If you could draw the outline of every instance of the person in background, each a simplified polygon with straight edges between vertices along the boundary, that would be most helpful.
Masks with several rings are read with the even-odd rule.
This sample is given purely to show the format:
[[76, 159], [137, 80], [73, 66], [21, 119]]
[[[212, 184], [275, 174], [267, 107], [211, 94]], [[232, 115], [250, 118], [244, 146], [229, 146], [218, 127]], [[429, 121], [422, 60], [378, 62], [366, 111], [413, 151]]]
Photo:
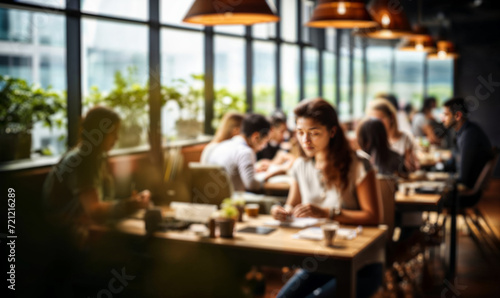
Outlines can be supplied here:
[[209, 144], [207, 144], [202, 152], [200, 160], [201, 163], [207, 163], [207, 157], [210, 153], [216, 146], [220, 142], [230, 139], [235, 136], [240, 134], [240, 129], [244, 116], [243, 114], [236, 112], [229, 112], [224, 115], [218, 128], [217, 129], [213, 139]]
[[398, 130], [403, 132], [407, 134], [408, 135], [412, 135], [412, 128], [407, 113], [403, 110], [400, 109], [399, 105], [398, 100], [395, 95], [387, 93], [382, 93], [378, 95], [377, 94], [376, 99], [379, 98], [388, 100], [394, 108], [396, 112], [396, 114], [398, 125]]
[[276, 155], [280, 149], [280, 145], [284, 140], [284, 136], [287, 130], [286, 122], [286, 118], [285, 114], [281, 111], [276, 111], [271, 117], [271, 130], [269, 136], [269, 141], [267, 145], [261, 151], [257, 152], [257, 160], [267, 159], [268, 160], [272, 160]]
[[370, 160], [380, 174], [387, 175], [392, 175], [406, 177], [408, 173], [404, 165], [404, 160], [402, 156], [390, 148], [386, 131], [384, 124], [379, 119], [373, 118], [368, 118], [361, 122], [357, 130], [357, 140], [361, 149], [362, 150], [370, 155]]
[[434, 127], [437, 123], [433, 116], [432, 112], [436, 105], [436, 98], [432, 97], [429, 97], [424, 99], [423, 105], [421, 111], [414, 115], [412, 123], [412, 127], [413, 133], [415, 137], [426, 137], [431, 144], [435, 144], [439, 145], [441, 141], [435, 132]]
[[[457, 152], [453, 159], [459, 178], [457, 180], [468, 188], [473, 188], [476, 181], [485, 165], [492, 157], [492, 147], [488, 138], [482, 129], [476, 124], [468, 119], [468, 110], [463, 98], [454, 98], [444, 102], [443, 121], [445, 128], [456, 130], [456, 136]], [[479, 199], [480, 195], [472, 198], [468, 197], [461, 200], [460, 207], [466, 207], [474, 205]]]
[[406, 133], [399, 130], [398, 125], [397, 113], [393, 106], [386, 99], [375, 99], [369, 103], [366, 114], [371, 117], [379, 118], [385, 126], [388, 137], [390, 148], [399, 154], [404, 157], [404, 164], [407, 171], [412, 172], [418, 169], [419, 167], [415, 151], [416, 149], [412, 138]]
[[[285, 220], [290, 216], [301, 217], [311, 217], [332, 219], [344, 224], [361, 225], [378, 225], [380, 216], [377, 195], [375, 173], [370, 164], [369, 160], [357, 154], [351, 149], [343, 131], [340, 126], [335, 109], [325, 100], [320, 98], [302, 101], [294, 110], [296, 118], [296, 136], [305, 154], [296, 160], [291, 170], [292, 182], [285, 207], [274, 205], [271, 212], [274, 219]], [[281, 290], [277, 297], [304, 297], [320, 291], [322, 297], [332, 297], [336, 290], [336, 280], [333, 276], [305, 270], [299, 270], [287, 283]], [[382, 272], [381, 263], [374, 266], [368, 266], [358, 271], [358, 292], [363, 296], [369, 296], [380, 285]]]
[[264, 177], [263, 181], [256, 179], [255, 172], [256, 152], [260, 151], [268, 142], [268, 136], [271, 126], [270, 122], [262, 115], [249, 113], [245, 116], [242, 122], [240, 134], [218, 144], [209, 153], [206, 158], [206, 162], [209, 164], [221, 165], [225, 168], [233, 184], [235, 191], [257, 191], [262, 189], [263, 183], [269, 177]]
[[59, 163], [52, 168], [45, 181], [43, 189], [43, 197], [49, 221], [60, 227], [66, 227], [78, 243], [78, 245], [84, 245], [89, 225], [96, 222], [101, 223], [107, 220], [124, 217], [139, 209], [149, 207], [150, 192], [146, 190], [125, 200], [114, 200], [114, 190], [113, 179], [110, 173], [107, 162], [107, 152], [112, 149], [118, 137], [120, 122], [119, 116], [109, 108], [98, 106], [89, 110], [82, 122], [81, 138], [78, 144], [63, 155]]

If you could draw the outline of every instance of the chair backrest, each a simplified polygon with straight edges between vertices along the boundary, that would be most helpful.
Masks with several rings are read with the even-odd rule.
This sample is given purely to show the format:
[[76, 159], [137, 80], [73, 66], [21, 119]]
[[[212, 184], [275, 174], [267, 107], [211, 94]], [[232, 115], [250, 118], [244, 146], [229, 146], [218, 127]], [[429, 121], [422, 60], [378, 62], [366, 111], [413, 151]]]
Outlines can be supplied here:
[[394, 177], [383, 175], [377, 174], [377, 178], [379, 203], [381, 211], [381, 216], [380, 220], [381, 224], [386, 225], [388, 230], [388, 239], [390, 242], [394, 230], [395, 222], [395, 202], [396, 182]]
[[491, 159], [486, 163], [476, 181], [472, 190], [473, 193], [477, 193], [485, 189], [488, 185], [490, 181], [493, 174], [494, 169], [499, 159], [499, 149], [495, 147], [492, 148], [493, 155]]
[[231, 198], [233, 194], [233, 185], [224, 167], [217, 165], [210, 165], [192, 162], [188, 164], [191, 176], [190, 182], [191, 196], [191, 202], [198, 203], [213, 204], [219, 206], [225, 198]]

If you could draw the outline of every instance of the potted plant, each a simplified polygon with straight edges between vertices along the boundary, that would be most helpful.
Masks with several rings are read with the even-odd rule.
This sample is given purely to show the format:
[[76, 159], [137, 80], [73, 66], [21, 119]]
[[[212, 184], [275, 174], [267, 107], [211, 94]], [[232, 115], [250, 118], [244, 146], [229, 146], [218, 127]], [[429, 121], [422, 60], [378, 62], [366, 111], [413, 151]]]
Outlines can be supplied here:
[[221, 204], [223, 206], [234, 206], [238, 211], [238, 222], [243, 222], [243, 215], [245, 208], [245, 201], [242, 199], [235, 199], [225, 198]]
[[230, 204], [221, 203], [221, 208], [218, 213], [218, 217], [216, 218], [216, 222], [219, 227], [220, 237], [225, 238], [232, 238], [234, 229], [235, 223], [239, 215], [237, 208]]
[[199, 117], [203, 107], [204, 95], [203, 91], [204, 75], [195, 75], [191, 75], [192, 81], [190, 85], [185, 79], [177, 79], [172, 81], [172, 85], [166, 86], [162, 86], [162, 97], [165, 102], [172, 100], [176, 102], [179, 108], [180, 116], [176, 123], [177, 136], [184, 138], [194, 138], [203, 132], [203, 122], [200, 121]]
[[115, 72], [114, 79], [114, 87], [109, 93], [105, 94], [96, 86], [92, 86], [89, 94], [84, 101], [84, 106], [91, 107], [100, 104], [102, 104], [114, 109], [121, 116], [122, 120], [120, 128], [118, 143], [118, 147], [123, 148], [136, 146], [140, 145], [143, 140], [144, 131], [148, 126], [148, 110], [149, 106], [148, 102], [149, 94], [148, 84], [142, 85], [137, 82], [137, 69], [133, 67], [128, 67], [126, 77], [119, 71]]
[[6, 161], [18, 159], [29, 158], [31, 150], [31, 133], [34, 123], [39, 121], [43, 121], [45, 125], [51, 128], [56, 125], [62, 126], [62, 119], [57, 118], [59, 112], [65, 112], [65, 101], [57, 92], [52, 91], [50, 87], [45, 90], [39, 86], [29, 84], [24, 80], [7, 76], [0, 75], [0, 144], [0, 161]]

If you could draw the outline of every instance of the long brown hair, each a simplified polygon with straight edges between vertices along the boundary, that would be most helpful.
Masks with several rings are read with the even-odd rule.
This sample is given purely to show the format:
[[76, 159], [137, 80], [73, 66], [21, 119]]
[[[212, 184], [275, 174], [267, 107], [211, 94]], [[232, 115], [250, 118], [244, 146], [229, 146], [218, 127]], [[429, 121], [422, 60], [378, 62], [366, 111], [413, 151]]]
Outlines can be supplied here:
[[345, 189], [348, 184], [348, 177], [350, 166], [352, 162], [352, 150], [339, 123], [337, 113], [333, 106], [322, 98], [315, 98], [317, 99], [306, 100], [300, 103], [294, 110], [294, 112], [297, 120], [300, 117], [312, 119], [325, 127], [330, 131], [335, 127], [337, 128], [334, 136], [330, 138], [328, 146], [328, 151], [326, 164], [322, 171], [328, 186], [335, 186], [340, 189]]
[[398, 136], [399, 130], [399, 126], [397, 116], [397, 111], [391, 103], [391, 102], [384, 98], [377, 98], [369, 102], [367, 111], [368, 110], [375, 110], [382, 112], [384, 115], [390, 119], [390, 131], [386, 131], [389, 136], [391, 133], [397, 136]]
[[390, 157], [390, 146], [388, 140], [387, 133], [384, 125], [379, 119], [373, 118], [367, 118], [362, 121], [358, 127], [357, 132], [357, 139], [361, 149], [367, 153], [375, 157], [375, 163], [377, 167], [382, 164], [388, 164]]

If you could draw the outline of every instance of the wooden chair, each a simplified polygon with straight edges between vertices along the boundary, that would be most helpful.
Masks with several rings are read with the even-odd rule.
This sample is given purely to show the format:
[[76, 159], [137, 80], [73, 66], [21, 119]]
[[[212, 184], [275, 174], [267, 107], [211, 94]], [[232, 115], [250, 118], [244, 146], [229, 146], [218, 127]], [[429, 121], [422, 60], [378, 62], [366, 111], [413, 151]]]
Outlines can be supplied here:
[[381, 205], [380, 223], [387, 226], [388, 238], [388, 243], [392, 240], [395, 224], [395, 204], [396, 182], [393, 177], [377, 174], [378, 193], [379, 203], [380, 207]]

